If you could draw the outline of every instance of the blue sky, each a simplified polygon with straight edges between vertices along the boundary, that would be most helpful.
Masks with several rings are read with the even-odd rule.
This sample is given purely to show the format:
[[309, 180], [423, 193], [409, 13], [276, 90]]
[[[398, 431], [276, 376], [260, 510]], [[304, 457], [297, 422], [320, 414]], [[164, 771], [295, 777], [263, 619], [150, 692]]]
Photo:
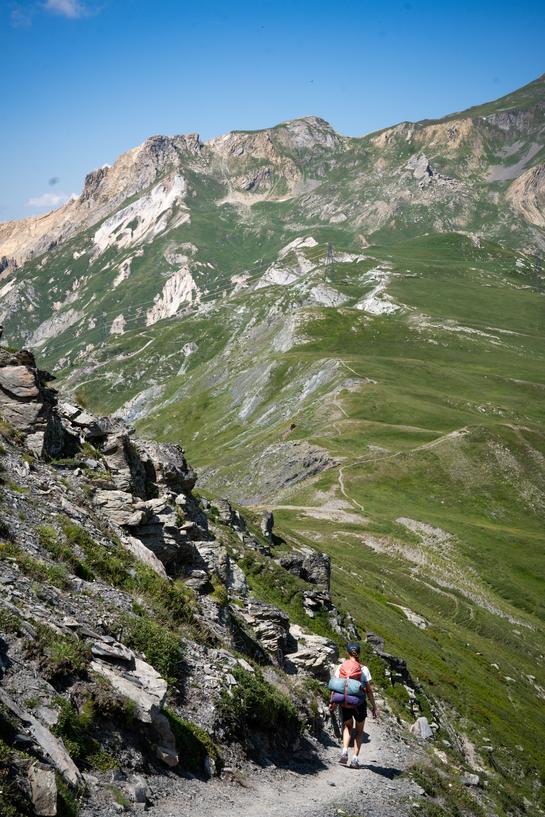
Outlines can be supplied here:
[[319, 114], [344, 134], [359, 135], [402, 120], [440, 116], [501, 95], [545, 73], [545, 3], [539, 2], [392, 0], [387, 2], [300, 0], [237, 0], [201, 3], [163, 0], [0, 0], [2, 126], [0, 132], [0, 221], [47, 211], [69, 194], [80, 192], [85, 172], [113, 160], [151, 134], [199, 132], [204, 139], [232, 129], [260, 128], [302, 115]]

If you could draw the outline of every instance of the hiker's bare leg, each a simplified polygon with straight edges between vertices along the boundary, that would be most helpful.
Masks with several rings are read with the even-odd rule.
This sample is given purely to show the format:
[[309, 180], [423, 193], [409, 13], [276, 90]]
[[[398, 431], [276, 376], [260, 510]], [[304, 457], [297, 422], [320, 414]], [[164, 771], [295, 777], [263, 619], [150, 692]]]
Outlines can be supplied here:
[[351, 717], [350, 719], [343, 722], [343, 750], [348, 750], [352, 734], [352, 730], [353, 720]]
[[355, 727], [354, 750], [354, 757], [358, 757], [360, 752], [363, 734], [365, 721], [356, 722]]

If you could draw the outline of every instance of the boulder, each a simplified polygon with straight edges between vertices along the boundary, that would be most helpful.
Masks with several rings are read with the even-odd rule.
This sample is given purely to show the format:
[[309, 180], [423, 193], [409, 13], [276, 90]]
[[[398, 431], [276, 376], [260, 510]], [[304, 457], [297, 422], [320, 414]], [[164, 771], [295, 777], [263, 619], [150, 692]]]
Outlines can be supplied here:
[[160, 443], [149, 440], [140, 440], [135, 444], [146, 469], [147, 480], [156, 486], [161, 491], [171, 491], [178, 494], [185, 491], [191, 491], [195, 484], [197, 478], [195, 472], [187, 462], [182, 448], [174, 444]]
[[105, 440], [101, 442], [100, 449], [117, 489], [131, 494], [144, 500], [148, 498], [146, 469], [138, 452], [130, 437], [127, 429], [115, 429], [113, 433], [108, 434]]
[[30, 735], [43, 752], [51, 761], [55, 767], [68, 783], [73, 786], [79, 786], [82, 782], [82, 776], [66, 750], [61, 740], [52, 734], [50, 730], [33, 716], [13, 701], [5, 691], [0, 688], [0, 702], [24, 723]]
[[226, 586], [236, 594], [246, 596], [249, 591], [247, 580], [244, 572], [231, 557], [229, 559]]
[[385, 642], [383, 638], [372, 632], [366, 632], [366, 643], [370, 644], [375, 651], [384, 651]]
[[133, 536], [125, 535], [122, 540], [127, 549], [138, 559], [151, 568], [159, 575], [166, 578], [167, 574], [164, 565], [152, 551], [143, 544], [140, 540]]
[[327, 681], [330, 677], [332, 665], [336, 662], [339, 656], [339, 652], [336, 644], [327, 638], [305, 632], [299, 625], [291, 625], [289, 629], [289, 638], [285, 663], [286, 671], [301, 673], [313, 676], [322, 681]]
[[240, 532], [246, 531], [246, 522], [240, 513], [234, 509], [226, 498], [212, 500], [211, 508], [216, 511], [220, 522], [229, 526]]
[[418, 181], [426, 180], [433, 176], [433, 171], [427, 157], [423, 154], [413, 156], [407, 163], [406, 168], [412, 171], [414, 179]]
[[461, 779], [462, 784], [469, 787], [476, 787], [480, 785], [480, 777], [476, 774], [468, 773], [463, 775]]
[[57, 813], [57, 788], [55, 772], [52, 767], [42, 763], [34, 762], [28, 771], [28, 778], [30, 785], [32, 802], [35, 813], [38, 817], [54, 817]]
[[158, 739], [156, 751], [157, 757], [171, 767], [178, 765], [179, 759], [176, 749], [176, 741], [168, 719], [161, 710], [165, 700], [167, 691], [167, 683], [153, 667], [143, 660], [135, 657], [134, 662], [134, 668], [118, 667], [100, 659], [96, 659], [91, 662], [91, 669], [108, 680], [115, 691], [132, 701], [135, 705], [138, 720], [152, 725]]
[[158, 742], [156, 748], [156, 756], [169, 767], [175, 767], [179, 762], [179, 756], [177, 752], [176, 740], [168, 719], [162, 712], [155, 710], [152, 714], [152, 723], [155, 731], [158, 737]]
[[151, 797], [151, 792], [146, 780], [142, 775], [134, 775], [126, 783], [124, 788], [130, 800], [136, 803], [147, 803]]
[[279, 662], [283, 662], [288, 643], [289, 625], [289, 617], [282, 611], [272, 605], [253, 600], [246, 603], [245, 608], [241, 609], [240, 614], [244, 620], [253, 630], [257, 638], [262, 644], [268, 654]]
[[154, 713], [161, 710], [167, 693], [167, 683], [153, 667], [144, 660], [134, 657], [134, 669], [118, 668], [110, 663], [97, 658], [91, 662], [91, 669], [108, 680], [115, 691], [132, 701], [136, 708], [136, 716], [141, 722], [152, 723]]
[[0, 368], [0, 389], [15, 397], [27, 400], [35, 399], [40, 396], [40, 388], [38, 380], [37, 370], [33, 370], [25, 366], [19, 366], [9, 365], [4, 367]]
[[130, 668], [135, 668], [135, 655], [131, 650], [122, 644], [116, 642], [112, 643], [108, 643], [102, 641], [93, 643], [91, 647], [91, 652], [94, 657], [110, 662], [122, 664]]
[[279, 558], [279, 564], [291, 573], [308, 582], [319, 586], [329, 593], [330, 586], [331, 564], [330, 557], [326, 554], [308, 549], [301, 552], [294, 551]]
[[428, 740], [434, 738], [434, 733], [430, 726], [428, 721], [426, 717], [420, 716], [416, 721], [410, 728], [411, 733], [421, 740]]
[[175, 510], [170, 506], [166, 505], [161, 509], [161, 513], [153, 513], [148, 507], [148, 513], [152, 513], [144, 523], [132, 529], [131, 533], [141, 541], [145, 547], [153, 553], [167, 568], [178, 569], [183, 565], [191, 565], [194, 558], [194, 547], [188, 536], [187, 532], [180, 530], [177, 524]]
[[1, 348], [0, 353], [0, 415], [19, 431], [26, 435], [25, 443], [35, 456], [57, 457], [64, 452], [65, 437], [61, 422], [56, 410], [56, 392], [45, 385], [52, 378], [48, 373], [37, 369], [33, 355], [25, 350], [13, 353]]
[[148, 515], [145, 508], [137, 507], [134, 498], [130, 492], [122, 490], [108, 490], [98, 489], [93, 496], [94, 503], [114, 522], [118, 525], [130, 528], [134, 528], [140, 525], [146, 521]]
[[270, 541], [272, 541], [272, 533], [274, 525], [274, 517], [272, 511], [265, 511], [262, 516], [260, 528], [263, 535]]

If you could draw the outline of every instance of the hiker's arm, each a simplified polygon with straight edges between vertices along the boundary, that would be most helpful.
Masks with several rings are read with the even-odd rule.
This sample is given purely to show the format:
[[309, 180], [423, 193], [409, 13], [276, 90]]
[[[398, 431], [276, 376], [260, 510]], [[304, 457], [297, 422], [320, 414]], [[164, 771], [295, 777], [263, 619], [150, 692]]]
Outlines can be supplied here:
[[376, 718], [378, 714], [378, 709], [376, 703], [371, 685], [369, 682], [366, 682], [366, 693], [371, 703], [372, 715]]

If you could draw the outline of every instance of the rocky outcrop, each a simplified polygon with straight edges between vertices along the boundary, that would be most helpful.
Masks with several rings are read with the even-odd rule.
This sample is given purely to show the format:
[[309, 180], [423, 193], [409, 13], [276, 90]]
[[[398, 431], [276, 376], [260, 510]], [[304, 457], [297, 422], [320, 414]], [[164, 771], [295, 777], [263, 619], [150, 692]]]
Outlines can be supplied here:
[[289, 629], [289, 618], [287, 614], [272, 605], [254, 600], [249, 600], [239, 614], [250, 627], [269, 655], [279, 664], [283, 664], [288, 645]]
[[330, 557], [326, 554], [308, 549], [303, 552], [294, 552], [284, 555], [279, 558], [279, 564], [291, 573], [298, 576], [309, 583], [317, 585], [328, 593], [330, 589], [331, 565]]
[[533, 224], [540, 227], [545, 227], [545, 164], [540, 164], [525, 171], [510, 185], [507, 196], [512, 206], [521, 213]]
[[126, 648], [112, 650], [101, 646], [94, 645], [93, 654], [95, 658], [91, 663], [91, 669], [109, 682], [114, 690], [134, 704], [136, 716], [142, 723], [152, 724], [159, 741], [156, 748], [156, 756], [169, 766], [177, 766], [179, 762], [175, 738], [168, 720], [161, 710], [165, 701], [168, 687], [167, 683], [153, 667]]
[[339, 657], [339, 651], [337, 646], [334, 642], [327, 638], [306, 632], [299, 626], [292, 624], [289, 629], [289, 635], [287, 652], [285, 660], [285, 667], [288, 672], [296, 672], [310, 675], [324, 682], [328, 680]]
[[56, 393], [45, 385], [51, 378], [46, 372], [38, 370], [33, 355], [25, 350], [15, 353], [0, 349], [0, 415], [18, 431], [24, 434], [27, 447], [38, 456], [59, 456], [65, 448], [65, 434], [55, 409], [56, 403]]
[[270, 542], [272, 541], [273, 530], [274, 524], [274, 517], [272, 511], [267, 511], [263, 513], [260, 527], [262, 535]]
[[[218, 741], [222, 752], [240, 758], [242, 747], [258, 755], [292, 749], [301, 732], [294, 708], [283, 705], [280, 692], [291, 695], [307, 725], [318, 734], [326, 722], [309, 679], [325, 683], [339, 655], [334, 641], [295, 625], [285, 611], [254, 596], [252, 579], [261, 570], [295, 583], [273, 558], [272, 519], [267, 518], [261, 535], [226, 499], [213, 504], [192, 494], [196, 477], [181, 448], [139, 440], [123, 422], [100, 417], [68, 402], [58, 406], [55, 391], [44, 387], [32, 358], [20, 353], [2, 367], [7, 406], [21, 396], [41, 410], [45, 404], [72, 456], [49, 465], [44, 457], [20, 459], [20, 448], [36, 432], [34, 426], [19, 425], [19, 434], [6, 437], [11, 472], [25, 481], [21, 494], [8, 487], [7, 520], [1, 531], [10, 544], [1, 550], [0, 639], [0, 705], [16, 722], [18, 744], [31, 754], [32, 765], [24, 761], [25, 785], [38, 816], [54, 817], [61, 794], [55, 788], [55, 770], [74, 788], [86, 781], [92, 803], [106, 791], [100, 771], [87, 772], [95, 749], [99, 763], [117, 762], [124, 768], [115, 779], [130, 802], [144, 806], [156, 796], [148, 784], [150, 768], [158, 781], [162, 764], [173, 769], [185, 768], [198, 758], [198, 772], [204, 777], [217, 772], [214, 755]], [[330, 558], [309, 549], [296, 553], [288, 568], [298, 576], [297, 599], [309, 616], [325, 610], [332, 626], [347, 637], [346, 622], [329, 597]], [[284, 720], [278, 729], [251, 719], [254, 694], [271, 697]], [[66, 723], [85, 733], [82, 745], [75, 745]], [[245, 701], [239, 715], [239, 706], [228, 707], [229, 699]], [[248, 724], [233, 722], [233, 718], [248, 718]], [[23, 369], [12, 376], [9, 365]]]

